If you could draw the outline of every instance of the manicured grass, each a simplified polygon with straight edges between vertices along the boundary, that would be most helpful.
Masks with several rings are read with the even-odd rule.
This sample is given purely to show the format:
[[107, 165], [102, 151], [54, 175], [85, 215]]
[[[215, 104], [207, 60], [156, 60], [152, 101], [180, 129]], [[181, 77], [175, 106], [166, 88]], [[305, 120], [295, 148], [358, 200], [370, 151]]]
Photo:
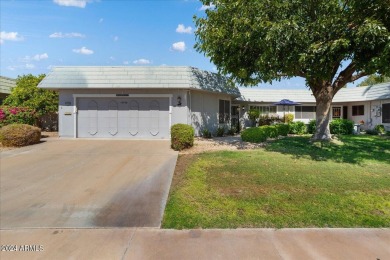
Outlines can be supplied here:
[[176, 174], [165, 212], [162, 227], [167, 228], [227, 228], [252, 227], [390, 227], [390, 140], [382, 137], [372, 136], [346, 136], [341, 138], [338, 143], [310, 143], [309, 137], [290, 137], [272, 142], [265, 149], [235, 152], [229, 151], [206, 153], [193, 157], [191, 163], [184, 172]]

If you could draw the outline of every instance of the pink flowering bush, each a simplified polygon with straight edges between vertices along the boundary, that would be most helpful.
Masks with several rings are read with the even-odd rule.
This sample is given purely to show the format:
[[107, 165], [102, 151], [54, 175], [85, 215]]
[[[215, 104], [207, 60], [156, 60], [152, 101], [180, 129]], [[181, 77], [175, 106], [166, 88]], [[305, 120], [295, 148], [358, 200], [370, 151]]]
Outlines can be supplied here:
[[37, 114], [34, 109], [23, 107], [18, 107], [0, 106], [0, 127], [6, 126], [7, 125], [16, 123], [23, 124], [34, 125], [36, 121], [37, 117]]

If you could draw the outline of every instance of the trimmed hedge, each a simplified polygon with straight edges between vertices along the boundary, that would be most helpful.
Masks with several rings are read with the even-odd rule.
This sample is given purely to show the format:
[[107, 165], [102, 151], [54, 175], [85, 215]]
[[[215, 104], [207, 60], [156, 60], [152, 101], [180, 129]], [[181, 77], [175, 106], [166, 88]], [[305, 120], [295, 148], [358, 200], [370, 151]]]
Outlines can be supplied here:
[[258, 128], [262, 129], [264, 131], [266, 136], [270, 138], [277, 138], [279, 136], [277, 128], [275, 126], [271, 126], [265, 125]]
[[309, 134], [314, 134], [316, 130], [316, 120], [314, 119], [312, 120], [310, 120], [308, 126], [307, 125], [307, 130]]
[[350, 120], [346, 119], [335, 119], [330, 122], [330, 130], [331, 134], [348, 135], [353, 134], [354, 124], [354, 122]]
[[241, 139], [246, 142], [251, 142], [258, 143], [266, 141], [267, 137], [267, 136], [263, 128], [255, 127], [251, 127], [253, 128], [248, 128], [241, 132]]
[[176, 124], [171, 127], [171, 146], [173, 150], [179, 151], [193, 146], [194, 140], [194, 130], [191, 126], [184, 124]]
[[278, 135], [283, 136], [287, 136], [290, 130], [290, 126], [287, 124], [279, 124], [275, 125], [275, 126], [278, 132]]
[[41, 130], [40, 128], [25, 124], [11, 124], [6, 126], [5, 126], [0, 129], [0, 141], [3, 146], [10, 147], [14, 146], [16, 147], [20, 147], [35, 144], [40, 142], [41, 134]]
[[290, 128], [290, 134], [302, 135], [306, 133], [307, 133], [307, 128], [305, 124], [304, 123], [300, 121], [296, 121], [289, 124]]

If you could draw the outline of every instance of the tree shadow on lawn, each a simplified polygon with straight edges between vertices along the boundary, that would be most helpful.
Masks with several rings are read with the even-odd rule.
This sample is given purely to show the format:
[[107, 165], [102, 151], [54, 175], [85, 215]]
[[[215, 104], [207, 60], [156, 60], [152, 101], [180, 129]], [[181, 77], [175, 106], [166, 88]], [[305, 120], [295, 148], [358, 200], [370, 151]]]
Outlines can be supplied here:
[[264, 148], [268, 151], [279, 152], [283, 154], [289, 154], [296, 158], [310, 158], [316, 161], [323, 161], [332, 160], [338, 162], [357, 164], [359, 164], [366, 160], [372, 160], [380, 162], [390, 163], [390, 139], [387, 137], [359, 135], [353, 136], [340, 136], [336, 142], [311, 142], [309, 136], [301, 137], [289, 137], [282, 139], [276, 140]]

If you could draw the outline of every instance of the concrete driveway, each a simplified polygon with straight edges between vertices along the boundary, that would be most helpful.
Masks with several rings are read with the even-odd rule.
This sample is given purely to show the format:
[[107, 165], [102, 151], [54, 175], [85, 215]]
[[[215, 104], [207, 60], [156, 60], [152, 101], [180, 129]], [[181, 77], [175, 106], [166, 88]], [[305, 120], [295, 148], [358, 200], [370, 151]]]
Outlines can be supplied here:
[[159, 227], [161, 222], [178, 154], [169, 148], [169, 141], [92, 140], [65, 140], [53, 139], [37, 145], [1, 152], [0, 163], [0, 212], [1, 218], [0, 225], [1, 229], [51, 227]]

